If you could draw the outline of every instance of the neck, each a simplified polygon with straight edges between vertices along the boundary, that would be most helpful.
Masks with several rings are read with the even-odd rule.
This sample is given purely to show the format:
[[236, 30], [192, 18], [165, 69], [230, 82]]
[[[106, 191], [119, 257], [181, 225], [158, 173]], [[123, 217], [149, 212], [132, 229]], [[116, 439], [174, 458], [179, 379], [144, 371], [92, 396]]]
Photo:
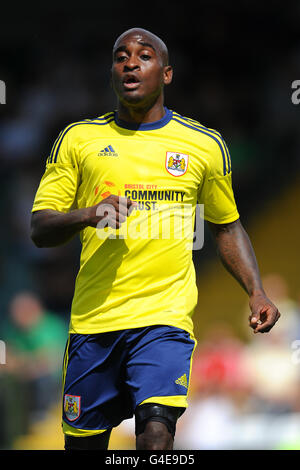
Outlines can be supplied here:
[[118, 118], [124, 121], [128, 122], [137, 123], [148, 123], [160, 120], [165, 115], [165, 111], [163, 103], [163, 99], [159, 99], [153, 104], [149, 105], [133, 105], [119, 101], [117, 109], [118, 114]]

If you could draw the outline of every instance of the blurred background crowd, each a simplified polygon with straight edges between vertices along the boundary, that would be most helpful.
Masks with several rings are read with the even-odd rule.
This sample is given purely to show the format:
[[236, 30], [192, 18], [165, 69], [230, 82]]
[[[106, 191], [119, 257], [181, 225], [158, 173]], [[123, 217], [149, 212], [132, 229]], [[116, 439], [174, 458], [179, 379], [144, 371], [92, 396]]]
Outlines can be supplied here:
[[[166, 91], [166, 106], [221, 132], [230, 150], [233, 170], [233, 184], [241, 219], [250, 236], [257, 254], [266, 291], [282, 313], [280, 321], [269, 334], [253, 335], [248, 326], [249, 309], [246, 296], [217, 260], [213, 244], [207, 232], [203, 249], [194, 253], [199, 293], [199, 301], [194, 317], [198, 346], [194, 354], [189, 407], [178, 423], [176, 445], [178, 449], [300, 448], [300, 267], [299, 241], [300, 237], [299, 205], [300, 193], [300, 105], [292, 104], [292, 82], [300, 78], [300, 4], [290, 1], [288, 9], [275, 0], [271, 5], [259, 1], [225, 2], [213, 1], [195, 5], [154, 2], [143, 12], [123, 2], [78, 4], [27, 4], [15, 11], [6, 6], [0, 32], [0, 79], [6, 82], [6, 105], [0, 105], [0, 205], [3, 223], [0, 232], [0, 338], [6, 345], [6, 362], [0, 361], [0, 448], [63, 448], [60, 424], [61, 368], [67, 333], [70, 307], [79, 260], [80, 246], [77, 238], [66, 246], [50, 249], [37, 249], [30, 240], [30, 221], [33, 199], [53, 143], [60, 131], [71, 122], [96, 117], [115, 108], [116, 101], [110, 86], [111, 49], [117, 36], [130, 27], [141, 26], [160, 36], [168, 46], [174, 71], [174, 82]], [[128, 420], [114, 431], [111, 448], [134, 448], [134, 420]]]

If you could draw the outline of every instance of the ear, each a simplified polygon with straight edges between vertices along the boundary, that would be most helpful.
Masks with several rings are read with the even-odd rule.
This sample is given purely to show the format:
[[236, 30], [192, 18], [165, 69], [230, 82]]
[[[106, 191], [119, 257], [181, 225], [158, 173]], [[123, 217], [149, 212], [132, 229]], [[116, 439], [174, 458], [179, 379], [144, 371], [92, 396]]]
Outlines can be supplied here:
[[164, 83], [165, 85], [169, 85], [172, 81], [173, 75], [173, 69], [170, 65], [164, 67]]

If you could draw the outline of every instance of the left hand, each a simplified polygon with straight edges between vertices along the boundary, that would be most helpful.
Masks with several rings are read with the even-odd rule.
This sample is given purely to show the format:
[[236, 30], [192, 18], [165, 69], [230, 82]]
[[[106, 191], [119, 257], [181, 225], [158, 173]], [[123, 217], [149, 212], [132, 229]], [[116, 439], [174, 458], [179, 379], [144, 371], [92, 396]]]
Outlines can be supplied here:
[[277, 308], [267, 297], [264, 293], [260, 293], [251, 296], [249, 302], [251, 313], [249, 317], [249, 325], [254, 331], [254, 333], [262, 333], [269, 332], [278, 320], [281, 315]]

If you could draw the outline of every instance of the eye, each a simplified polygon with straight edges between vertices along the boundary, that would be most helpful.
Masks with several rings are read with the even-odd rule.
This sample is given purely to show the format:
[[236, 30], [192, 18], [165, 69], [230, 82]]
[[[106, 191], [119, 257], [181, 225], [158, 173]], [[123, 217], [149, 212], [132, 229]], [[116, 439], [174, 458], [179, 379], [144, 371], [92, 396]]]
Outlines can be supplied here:
[[124, 55], [119, 55], [121, 56], [117, 56], [115, 59], [116, 62], [119, 63], [124, 62], [122, 61], [126, 60], [126, 57], [128, 56]]
[[149, 60], [151, 59], [151, 55], [146, 53], [145, 53], [141, 55], [141, 59], [145, 61]]

